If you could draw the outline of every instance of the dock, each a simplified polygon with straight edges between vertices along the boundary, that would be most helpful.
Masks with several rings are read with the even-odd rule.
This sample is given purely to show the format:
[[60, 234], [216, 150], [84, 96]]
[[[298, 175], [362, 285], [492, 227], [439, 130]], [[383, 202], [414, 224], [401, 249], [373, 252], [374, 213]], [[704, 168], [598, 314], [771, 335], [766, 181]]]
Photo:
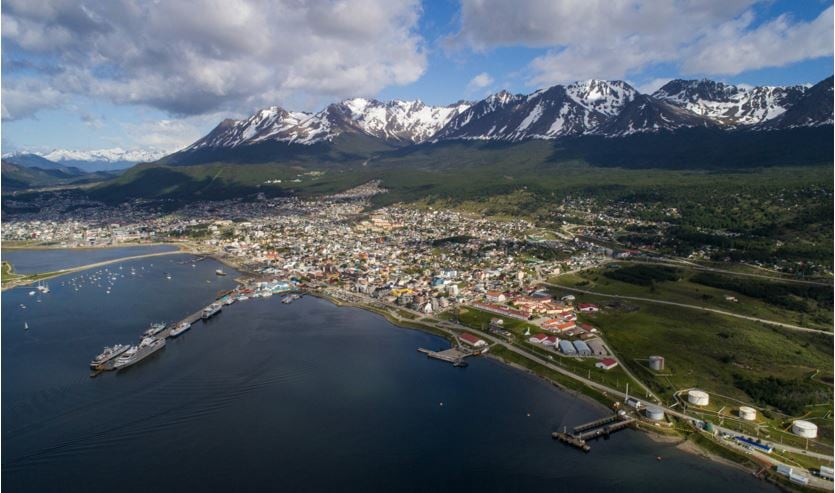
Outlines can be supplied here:
[[464, 362], [464, 358], [471, 355], [471, 353], [465, 352], [456, 347], [454, 347], [449, 349], [441, 351], [434, 351], [423, 348], [418, 348], [418, 352], [425, 353], [427, 357], [451, 363], [455, 366], [467, 366]]
[[577, 448], [585, 452], [589, 452], [591, 448], [586, 441], [601, 437], [606, 437], [613, 433], [634, 425], [636, 419], [625, 415], [614, 414], [603, 418], [579, 425], [574, 427], [571, 433], [558, 431], [552, 433], [552, 438]]

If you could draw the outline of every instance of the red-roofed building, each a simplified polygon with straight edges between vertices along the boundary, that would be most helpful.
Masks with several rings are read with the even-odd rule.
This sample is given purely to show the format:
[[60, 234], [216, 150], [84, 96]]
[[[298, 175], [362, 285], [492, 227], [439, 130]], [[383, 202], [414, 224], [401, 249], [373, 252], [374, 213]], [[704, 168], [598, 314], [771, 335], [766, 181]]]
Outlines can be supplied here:
[[582, 312], [598, 312], [599, 310], [598, 306], [593, 304], [585, 303], [581, 303], [583, 304], [579, 304], [579, 310]]
[[548, 338], [549, 337], [545, 334], [540, 333], [530, 337], [529, 342], [536, 344], [541, 344], [545, 342]]
[[604, 358], [600, 360], [594, 365], [598, 368], [605, 370], [609, 370], [617, 366], [618, 362], [614, 359], [610, 358]]
[[487, 346], [487, 342], [480, 338], [469, 333], [464, 332], [458, 336], [459, 340], [464, 343], [475, 348], [478, 348]]

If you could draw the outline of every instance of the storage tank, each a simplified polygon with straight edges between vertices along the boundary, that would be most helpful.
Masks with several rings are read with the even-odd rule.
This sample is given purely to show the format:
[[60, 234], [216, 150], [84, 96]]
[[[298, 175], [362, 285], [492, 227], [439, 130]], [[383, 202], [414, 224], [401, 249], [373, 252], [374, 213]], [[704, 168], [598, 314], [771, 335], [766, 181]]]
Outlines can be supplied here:
[[688, 391], [688, 402], [695, 405], [700, 406], [705, 406], [709, 404], [709, 396], [706, 392], [699, 390], [696, 389]]
[[657, 371], [662, 371], [665, 365], [665, 361], [663, 356], [654, 355], [649, 357], [649, 366], [652, 370]]
[[756, 418], [756, 409], [746, 406], [741, 406], [739, 409], [739, 415], [741, 419], [748, 421], [754, 421]]
[[817, 438], [818, 426], [808, 421], [803, 420], [795, 420], [792, 425], [792, 432], [797, 435], [806, 438]]
[[664, 420], [664, 411], [661, 407], [655, 406], [648, 406], [645, 411], [645, 414], [647, 418], [653, 421], [660, 421]]

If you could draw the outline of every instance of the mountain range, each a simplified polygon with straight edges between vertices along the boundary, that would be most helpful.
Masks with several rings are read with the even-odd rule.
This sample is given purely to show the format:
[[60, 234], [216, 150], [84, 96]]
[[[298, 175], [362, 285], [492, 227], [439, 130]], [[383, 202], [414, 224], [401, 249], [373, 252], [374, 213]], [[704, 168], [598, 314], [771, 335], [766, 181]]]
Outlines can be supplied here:
[[535, 139], [548, 140], [585, 136], [620, 137], [678, 131], [687, 128], [702, 128], [726, 131], [771, 131], [833, 124], [833, 77], [813, 85], [744, 87], [707, 80], [672, 80], [651, 94], [643, 94], [624, 81], [589, 80], [566, 85], [557, 85], [525, 95], [502, 91], [476, 102], [462, 101], [446, 106], [431, 106], [419, 101], [378, 101], [373, 99], [355, 98], [335, 103], [316, 113], [294, 112], [275, 106], [261, 110], [243, 120], [224, 120], [208, 134], [188, 147], [161, 160], [167, 164], [191, 164], [226, 160], [233, 157], [263, 162], [312, 152], [321, 153], [334, 148], [356, 150], [357, 146], [381, 150], [459, 140], [518, 142]]
[[57, 149], [47, 152], [29, 152], [21, 151], [2, 154], [3, 159], [14, 164], [30, 168], [39, 168], [45, 170], [58, 170], [68, 168], [76, 168], [85, 172], [110, 171], [124, 170], [138, 163], [155, 161], [166, 155], [165, 151], [140, 149], [128, 150], [117, 147], [116, 148], [92, 150], [71, 150]]

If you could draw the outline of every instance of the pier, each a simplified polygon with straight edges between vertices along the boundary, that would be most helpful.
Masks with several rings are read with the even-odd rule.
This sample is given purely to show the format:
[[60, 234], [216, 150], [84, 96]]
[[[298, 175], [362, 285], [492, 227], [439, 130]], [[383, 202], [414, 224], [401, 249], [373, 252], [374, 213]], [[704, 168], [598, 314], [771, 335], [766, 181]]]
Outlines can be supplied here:
[[463, 360], [466, 356], [471, 356], [471, 353], [465, 352], [456, 347], [455, 347], [438, 352], [423, 348], [418, 348], [418, 352], [424, 353], [430, 358], [439, 360], [451, 363], [455, 366], [461, 367], [466, 365]]
[[616, 414], [576, 426], [571, 433], [557, 431], [552, 433], [552, 438], [577, 448], [585, 452], [589, 452], [591, 448], [586, 441], [603, 436], [609, 436], [610, 434], [632, 426], [635, 422], [634, 418], [624, 415]]

